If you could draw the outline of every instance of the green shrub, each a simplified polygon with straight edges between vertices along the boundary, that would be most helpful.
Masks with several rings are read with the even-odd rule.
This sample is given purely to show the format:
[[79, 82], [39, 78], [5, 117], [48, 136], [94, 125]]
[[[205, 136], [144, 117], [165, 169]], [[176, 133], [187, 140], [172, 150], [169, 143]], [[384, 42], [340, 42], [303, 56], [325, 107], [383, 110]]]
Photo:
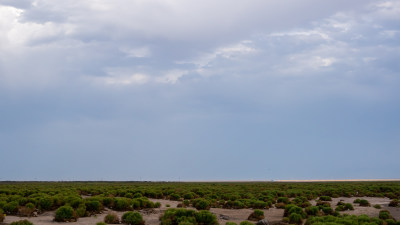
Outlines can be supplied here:
[[400, 205], [398, 204], [400, 204], [398, 199], [394, 199], [390, 201], [389, 206], [392, 207], [396, 207]]
[[164, 214], [160, 217], [161, 225], [170, 225], [181, 224], [186, 224], [191, 223], [189, 224], [208, 225], [217, 225], [217, 219], [215, 215], [208, 211], [204, 210], [197, 212], [193, 210], [185, 209], [167, 209]]
[[122, 222], [126, 224], [133, 225], [143, 225], [144, 223], [144, 221], [140, 213], [138, 212], [127, 212], [123, 214], [122, 218]]
[[67, 222], [76, 221], [77, 217], [75, 212], [73, 208], [70, 206], [63, 206], [59, 208], [58, 208], [55, 215], [55, 221], [60, 222]]
[[248, 220], [257, 221], [258, 221], [265, 218], [264, 216], [264, 212], [260, 210], [257, 209], [255, 210], [249, 215]]
[[114, 201], [114, 209], [118, 211], [125, 211], [131, 209], [131, 200], [127, 198], [115, 198]]
[[329, 196], [321, 196], [320, 195], [319, 200], [324, 201], [332, 201], [332, 198]]
[[7, 215], [8, 214], [16, 214], [18, 212], [18, 208], [19, 206], [18, 202], [14, 201], [12, 201], [8, 203], [3, 206], [3, 208]]
[[21, 220], [14, 222], [10, 223], [10, 225], [33, 225], [33, 223], [27, 220]]
[[254, 225], [254, 224], [248, 221], [243, 221], [239, 224], [242, 225]]
[[335, 211], [345, 211], [344, 205], [338, 205], [335, 209]]
[[102, 199], [102, 202], [103, 206], [107, 207], [112, 208], [114, 204], [114, 199], [110, 197], [106, 197]]
[[299, 214], [295, 213], [291, 213], [289, 216], [289, 222], [292, 224], [302, 224], [302, 216]]
[[309, 206], [311, 207], [307, 207], [305, 210], [306, 214], [309, 216], [317, 216], [319, 213], [319, 207], [315, 206]]
[[359, 204], [361, 200], [362, 199], [356, 199], [352, 202], [354, 203], [358, 203]]
[[184, 194], [183, 198], [186, 199], [188, 199], [189, 200], [194, 198], [194, 193], [190, 192], [185, 194]]
[[364, 223], [366, 223], [370, 222], [370, 219], [367, 215], [363, 214], [359, 216], [358, 217], [357, 219], [359, 224]]
[[104, 222], [108, 224], [119, 224], [120, 220], [119, 222], [119, 218], [117, 214], [113, 213], [110, 213], [106, 215], [104, 219]]
[[208, 210], [210, 207], [211, 206], [209, 201], [208, 201], [204, 199], [196, 199], [194, 206], [197, 210]]
[[352, 204], [350, 203], [345, 203], [344, 206], [345, 210], [354, 210], [354, 208]]
[[396, 224], [395, 220], [391, 219], [389, 219], [385, 220], [385, 221], [387, 225], [396, 225]]
[[101, 211], [102, 207], [101, 203], [99, 201], [95, 200], [90, 200], [85, 203], [86, 207], [86, 211], [88, 211], [92, 213], [99, 213]]
[[0, 207], [0, 223], [4, 221], [5, 217], [4, 212]]
[[133, 196], [133, 198], [140, 198], [144, 196], [139, 192], [137, 194], [136, 192]]
[[363, 199], [361, 199], [359, 203], [360, 207], [361, 206], [367, 207], [371, 205], [370, 204], [367, 200]]
[[174, 193], [170, 195], [170, 199], [173, 200], [180, 200], [181, 196], [178, 194]]
[[377, 209], [381, 209], [381, 205], [377, 204], [376, 203], [373, 207]]
[[41, 210], [51, 210], [53, 206], [53, 199], [49, 197], [44, 197], [39, 200], [39, 206]]
[[329, 202], [325, 202], [319, 201], [316, 203], [316, 207], [317, 206], [321, 209], [324, 207], [331, 207], [331, 204]]
[[379, 218], [383, 220], [392, 219], [392, 217], [389, 211], [387, 210], [381, 210], [379, 213]]
[[268, 203], [263, 201], [257, 200], [258, 201], [254, 201], [251, 205], [252, 208], [255, 209], [263, 209], [268, 208]]
[[292, 213], [295, 213], [301, 215], [302, 218], [306, 218], [306, 215], [304, 211], [302, 210], [304, 209], [293, 204], [290, 204], [285, 207], [284, 215], [285, 217], [289, 217]]
[[333, 209], [330, 207], [323, 207], [322, 210], [325, 215], [329, 215], [333, 214]]
[[210, 212], [206, 210], [202, 210], [196, 213], [195, 212], [195, 217], [196, 221], [198, 224], [209, 225], [216, 225], [218, 224], [216, 216]]
[[81, 204], [77, 207], [76, 212], [76, 213], [78, 217], [82, 217], [86, 216], [86, 206], [85, 204]]
[[35, 205], [32, 203], [28, 203], [24, 206], [30, 209], [35, 210]]
[[160, 208], [161, 207], [161, 203], [160, 202], [156, 202], [155, 204], [154, 202], [154, 208]]
[[103, 222], [100, 222], [96, 223], [96, 225], [106, 225], [108, 224]]
[[288, 198], [286, 197], [278, 197], [277, 202], [277, 203], [281, 203], [288, 204], [290, 202]]
[[226, 222], [225, 225], [238, 225], [236, 223], [232, 222]]

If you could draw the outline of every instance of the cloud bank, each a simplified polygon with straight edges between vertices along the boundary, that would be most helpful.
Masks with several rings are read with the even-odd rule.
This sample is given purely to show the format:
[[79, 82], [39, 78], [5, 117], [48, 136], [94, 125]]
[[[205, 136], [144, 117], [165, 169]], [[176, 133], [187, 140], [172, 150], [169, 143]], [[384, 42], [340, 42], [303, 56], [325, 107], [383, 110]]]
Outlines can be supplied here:
[[275, 1], [182, 1], [178, 0], [160, 1], [69, 1], [57, 2], [46, 0], [9, 1], [3, 0], [0, 5], [0, 154], [6, 159], [0, 166], [2, 173], [0, 180], [173, 180], [304, 179], [397, 178], [400, 137], [400, 84], [398, 60], [400, 56], [400, 1], [318, 1], [312, 0], [279, 2]]

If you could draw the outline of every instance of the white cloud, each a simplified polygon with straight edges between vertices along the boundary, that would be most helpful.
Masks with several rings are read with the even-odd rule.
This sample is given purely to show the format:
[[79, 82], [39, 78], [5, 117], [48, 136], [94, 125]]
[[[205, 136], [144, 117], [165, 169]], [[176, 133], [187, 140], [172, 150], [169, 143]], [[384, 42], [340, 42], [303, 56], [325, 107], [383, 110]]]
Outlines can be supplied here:
[[253, 46], [253, 42], [250, 40], [245, 40], [232, 45], [223, 46], [217, 48], [211, 52], [207, 53], [203, 53], [197, 58], [193, 60], [190, 60], [177, 62], [177, 64], [193, 64], [196, 66], [195, 70], [196, 72], [204, 75], [208, 73], [204, 72], [209, 68], [212, 68], [214, 62], [220, 59], [224, 59], [229, 60], [233, 62], [241, 58], [250, 55], [255, 54], [259, 51]]
[[150, 51], [149, 47], [143, 46], [145, 47], [133, 48], [121, 48], [121, 51], [126, 54], [127, 57], [142, 58], [146, 58], [151, 56], [151, 49]]
[[95, 81], [100, 81], [105, 84], [110, 85], [114, 85], [118, 86], [122, 85], [122, 86], [126, 85], [137, 84], [144, 84], [148, 82], [149, 80], [149, 76], [144, 74], [134, 74], [130, 75], [121, 75], [113, 76], [101, 77], [95, 78]]
[[181, 70], [174, 70], [166, 72], [166, 74], [160, 77], [156, 77], [155, 80], [157, 82], [163, 83], [167, 83], [174, 84], [179, 81], [180, 78], [189, 73], [187, 72], [189, 71]]

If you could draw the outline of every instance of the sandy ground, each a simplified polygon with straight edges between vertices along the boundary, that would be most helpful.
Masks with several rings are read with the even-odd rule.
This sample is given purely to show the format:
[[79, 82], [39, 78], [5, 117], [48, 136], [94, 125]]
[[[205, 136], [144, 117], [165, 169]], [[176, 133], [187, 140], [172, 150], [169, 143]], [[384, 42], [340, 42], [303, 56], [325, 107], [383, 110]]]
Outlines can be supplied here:
[[[386, 209], [390, 211], [392, 215], [396, 220], [400, 220], [400, 208], [388, 207], [390, 199], [384, 198], [362, 197], [367, 200], [373, 205], [370, 207], [361, 207], [357, 204], [353, 204], [355, 211], [347, 211], [343, 213], [358, 215], [365, 214], [372, 217], [378, 216], [380, 210]], [[220, 224], [223, 225], [227, 222], [234, 222], [238, 224], [242, 221], [246, 220], [247, 218], [253, 211], [252, 209], [231, 209], [211, 208], [210, 211], [216, 215]], [[175, 208], [180, 201], [175, 201], [155, 199], [150, 199], [152, 202], [161, 202], [161, 207], [157, 209], [145, 210], [140, 211], [147, 225], [159, 225], [159, 218], [163, 213], [163, 212], [169, 208]], [[55, 211], [45, 212], [37, 217], [25, 218], [27, 217], [10, 216], [6, 216], [4, 223], [0, 223], [0, 225], [5, 224], [24, 219], [27, 219], [36, 225], [48, 225], [67, 224], [65, 223], [53, 222]], [[102, 214], [98, 214], [91, 217], [87, 217], [79, 218], [77, 222], [72, 222], [71, 225], [94, 225], [98, 222], [102, 222], [107, 214], [112, 212], [117, 214], [120, 218], [124, 212], [117, 212], [106, 208]], [[282, 209], [270, 208], [272, 209], [263, 210], [266, 218], [273, 224], [282, 220], [284, 210]], [[342, 200], [346, 203], [352, 203], [357, 198], [351, 197], [353, 198], [333, 198], [331, 202], [332, 208], [335, 208], [337, 203]], [[374, 209], [372, 206], [376, 204], [382, 205], [382, 209]], [[315, 200], [310, 202], [315, 206]], [[167, 208], [167, 204], [171, 206]]]

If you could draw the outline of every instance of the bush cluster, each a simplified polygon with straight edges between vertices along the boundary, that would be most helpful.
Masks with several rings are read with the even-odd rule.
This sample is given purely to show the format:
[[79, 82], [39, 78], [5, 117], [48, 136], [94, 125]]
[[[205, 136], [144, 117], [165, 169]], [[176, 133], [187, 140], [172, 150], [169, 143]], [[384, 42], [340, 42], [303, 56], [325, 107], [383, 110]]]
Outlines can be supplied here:
[[74, 210], [71, 206], [63, 206], [59, 208], [58, 208], [55, 215], [55, 219], [54, 220], [58, 222], [72, 222], [77, 220], [77, 216]]
[[159, 224], [164, 225], [192, 224], [205, 225], [217, 225], [217, 219], [215, 215], [210, 212], [206, 210], [202, 210], [197, 212], [193, 210], [183, 209], [169, 209], [165, 211], [165, 212], [160, 218], [161, 223]]
[[4, 221], [5, 217], [4, 212], [0, 207], [0, 223]]
[[106, 215], [104, 219], [104, 222], [108, 224], [119, 224], [120, 222], [118, 215], [114, 213], [110, 213]]
[[124, 213], [121, 219], [123, 223], [131, 225], [144, 225], [144, 221], [140, 213], [138, 212], [127, 212], [125, 213]]
[[21, 220], [14, 222], [10, 223], [10, 225], [33, 225], [33, 223], [27, 220]]
[[264, 216], [264, 212], [260, 210], [257, 209], [255, 210], [249, 215], [248, 220], [257, 221], [261, 220], [265, 218]]

